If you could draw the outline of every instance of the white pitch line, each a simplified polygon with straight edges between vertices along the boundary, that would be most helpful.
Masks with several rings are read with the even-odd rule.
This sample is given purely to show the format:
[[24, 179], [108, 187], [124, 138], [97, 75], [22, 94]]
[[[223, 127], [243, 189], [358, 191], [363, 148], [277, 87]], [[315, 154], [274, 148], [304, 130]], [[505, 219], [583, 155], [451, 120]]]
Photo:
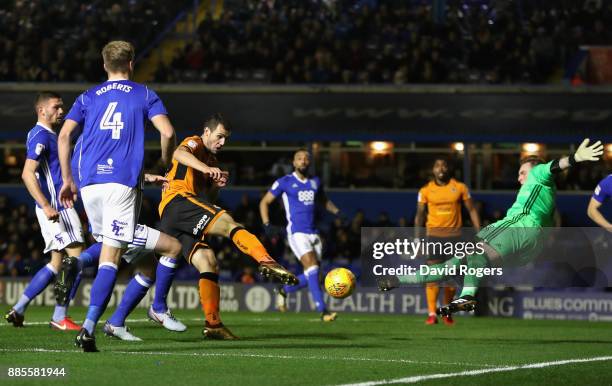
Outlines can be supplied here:
[[544, 367], [558, 366], [576, 363], [594, 362], [601, 361], [608, 361], [612, 360], [612, 356], [602, 356], [604, 357], [583, 358], [563, 360], [548, 362], [533, 363], [524, 365], [499, 367], [450, 373], [429, 374], [388, 380], [373, 381], [340, 385], [343, 386], [371, 386], [387, 384], [408, 383], [415, 383], [428, 380], [448, 378], [464, 376], [472, 376], [490, 373], [505, 372], [527, 369], [546, 368]]
[[[25, 327], [29, 326], [33, 326], [48, 325], [50, 321], [36, 322], [31, 322], [25, 321], [24, 324]], [[146, 322], [151, 320], [147, 318], [142, 318], [140, 319], [127, 319], [126, 322], [131, 323]], [[182, 320], [189, 321], [202, 321], [202, 319], [200, 318], [193, 318], [191, 319], [184, 319]], [[1, 323], [0, 327], [13, 327], [12, 324], [6, 323]], [[73, 320], [75, 323], [80, 324], [84, 321], [82, 320]]]
[[[150, 352], [146, 351], [142, 352], [136, 351], [119, 351], [111, 350], [104, 353], [127, 355], [169, 356], [215, 357], [230, 357], [253, 358], [296, 360], [306, 360], [339, 361], [372, 362], [392, 363], [413, 364], [455, 365], [466, 366], [492, 366], [494, 365], [430, 361], [419, 361], [403, 359], [362, 358], [356, 357], [317, 356], [295, 356], [287, 355], [236, 353], [233, 352], [199, 353]], [[18, 352], [66, 353], [80, 353], [80, 351], [72, 350], [49, 349], [39, 348], [30, 348], [26, 349], [0, 349], [0, 353], [5, 352], [13, 353]]]

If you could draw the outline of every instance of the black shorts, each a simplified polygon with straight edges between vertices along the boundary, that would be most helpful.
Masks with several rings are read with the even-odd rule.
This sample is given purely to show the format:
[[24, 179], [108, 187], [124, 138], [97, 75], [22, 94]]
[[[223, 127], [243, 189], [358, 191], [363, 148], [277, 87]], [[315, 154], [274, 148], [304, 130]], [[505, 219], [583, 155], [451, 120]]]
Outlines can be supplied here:
[[165, 207], [162, 214], [160, 230], [165, 233], [178, 239], [182, 246], [183, 257], [191, 264], [191, 258], [194, 252], [200, 248], [210, 248], [203, 240], [214, 222], [226, 211], [219, 207], [211, 203], [200, 197], [189, 195], [176, 195]]

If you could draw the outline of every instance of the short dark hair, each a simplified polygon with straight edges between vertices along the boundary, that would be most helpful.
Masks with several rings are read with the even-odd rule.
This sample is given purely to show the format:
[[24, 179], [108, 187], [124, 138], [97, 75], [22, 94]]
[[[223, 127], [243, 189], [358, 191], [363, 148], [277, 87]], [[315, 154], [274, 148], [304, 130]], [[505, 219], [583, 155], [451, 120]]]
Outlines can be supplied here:
[[298, 153], [303, 152], [308, 153], [306, 154], [310, 155], [310, 151], [309, 153], [308, 149], [304, 148], [298, 148], [293, 154], [293, 158], [295, 158], [295, 157]]
[[431, 165], [432, 169], [435, 165], [437, 161], [441, 161], [445, 162], [448, 167], [450, 168], [452, 163], [451, 162], [448, 156], [443, 155], [439, 155], [434, 158], [432, 163]]
[[219, 124], [223, 126], [225, 130], [229, 133], [231, 130], [229, 122], [221, 113], [215, 113], [207, 119], [204, 124], [204, 129], [207, 128], [212, 132], [216, 129]]
[[543, 159], [536, 155], [530, 155], [525, 157], [520, 160], [520, 164], [521, 166], [524, 164], [528, 163], [534, 166], [545, 163]]
[[43, 103], [51, 99], [61, 99], [61, 96], [57, 93], [52, 91], [48, 91], [47, 90], [43, 91], [39, 91], [35, 99], [34, 106], [34, 110], [36, 114], [37, 112], [38, 106]]

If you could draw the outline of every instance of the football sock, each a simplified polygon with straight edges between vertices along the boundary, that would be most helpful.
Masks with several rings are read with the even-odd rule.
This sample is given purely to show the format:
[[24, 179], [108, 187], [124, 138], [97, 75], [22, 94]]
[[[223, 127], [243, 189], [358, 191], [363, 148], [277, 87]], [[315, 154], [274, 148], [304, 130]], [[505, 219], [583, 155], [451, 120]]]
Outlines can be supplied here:
[[57, 273], [51, 264], [49, 263], [42, 268], [35, 274], [17, 303], [13, 308], [20, 314], [24, 314], [27, 307], [31, 300], [41, 293], [51, 282], [55, 277]]
[[144, 297], [152, 284], [153, 280], [138, 272], [132, 279], [127, 286], [120, 303], [118, 307], [111, 317], [108, 319], [108, 323], [114, 326], [119, 327], [124, 326], [126, 317], [131, 313]]
[[158, 313], [164, 313], [168, 309], [166, 301], [167, 297], [175, 275], [177, 267], [177, 259], [170, 257], [162, 256], [159, 260], [156, 271], [155, 288], [155, 294], [152, 306], [154, 311]]
[[320, 284], [319, 275], [319, 266], [314, 266], [310, 267], [304, 271], [308, 284], [309, 291], [315, 303], [316, 308], [318, 312], [325, 312], [325, 305], [323, 295]]
[[73, 299], [76, 295], [77, 291], [81, 281], [81, 272], [79, 272], [76, 277], [73, 285], [71, 289], [71, 291], [69, 295], [69, 301]]
[[251, 257], [259, 263], [266, 262], [274, 262], [265, 248], [255, 235], [254, 235], [242, 227], [235, 227], [230, 233], [230, 238], [239, 250]]
[[428, 310], [429, 315], [436, 315], [436, 306], [440, 288], [438, 283], [426, 283], [426, 294]]
[[201, 303], [207, 325], [211, 327], [216, 327], [222, 324], [219, 313], [220, 293], [220, 288], [218, 284], [218, 274], [211, 272], [200, 272], [199, 286], [199, 290]]
[[457, 290], [458, 289], [454, 286], [448, 286], [444, 288], [444, 303], [445, 305], [450, 303], [453, 300]]
[[301, 274], [297, 276], [298, 282], [298, 284], [292, 285], [284, 285], [283, 288], [286, 294], [291, 293], [292, 293], [304, 288], [308, 285], [308, 282], [305, 274]]
[[56, 305], [54, 311], [54, 313], [52, 319], [55, 322], [60, 322], [65, 319], [67, 312], [68, 305]]
[[95, 326], [105, 309], [112, 294], [117, 275], [117, 265], [110, 263], [102, 263], [99, 267], [98, 272], [91, 288], [90, 304], [83, 327], [92, 335], [94, 334]]
[[102, 246], [102, 242], [97, 242], [88, 247], [86, 250], [84, 250], [78, 258], [79, 270], [96, 265], [99, 260], [100, 255]]
[[[462, 297], [467, 295], [471, 296], [475, 296], [480, 282], [483, 278], [479, 277], [476, 275], [465, 275], [464, 280], [464, 286], [459, 296]], [[489, 265], [487, 257], [483, 254], [478, 255], [473, 255], [468, 257], [468, 268], [484, 268]]]

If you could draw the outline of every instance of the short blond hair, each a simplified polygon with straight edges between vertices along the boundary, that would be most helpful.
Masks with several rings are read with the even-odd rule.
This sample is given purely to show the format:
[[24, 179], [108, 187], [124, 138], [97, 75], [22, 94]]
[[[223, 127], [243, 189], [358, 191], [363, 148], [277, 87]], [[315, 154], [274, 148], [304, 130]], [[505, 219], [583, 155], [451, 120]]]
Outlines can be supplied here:
[[107, 43], [102, 50], [102, 56], [107, 71], [112, 72], [125, 72], [129, 70], [129, 62], [134, 61], [135, 53], [134, 47], [131, 43], [124, 41], [112, 41]]

